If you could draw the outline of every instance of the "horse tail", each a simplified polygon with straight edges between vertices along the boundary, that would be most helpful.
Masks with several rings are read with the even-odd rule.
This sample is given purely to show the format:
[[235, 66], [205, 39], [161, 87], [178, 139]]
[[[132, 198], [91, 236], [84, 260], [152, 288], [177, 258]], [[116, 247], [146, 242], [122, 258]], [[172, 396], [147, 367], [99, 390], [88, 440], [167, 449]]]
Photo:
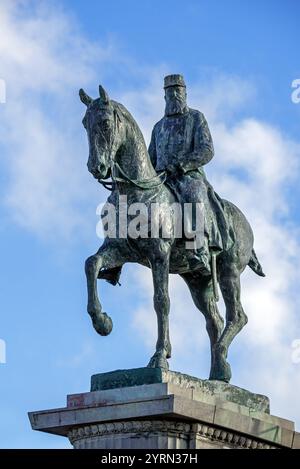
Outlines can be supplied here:
[[265, 277], [265, 275], [262, 269], [262, 267], [259, 261], [258, 260], [255, 252], [253, 248], [252, 251], [250, 259], [248, 263], [248, 266], [258, 275], [262, 277]]

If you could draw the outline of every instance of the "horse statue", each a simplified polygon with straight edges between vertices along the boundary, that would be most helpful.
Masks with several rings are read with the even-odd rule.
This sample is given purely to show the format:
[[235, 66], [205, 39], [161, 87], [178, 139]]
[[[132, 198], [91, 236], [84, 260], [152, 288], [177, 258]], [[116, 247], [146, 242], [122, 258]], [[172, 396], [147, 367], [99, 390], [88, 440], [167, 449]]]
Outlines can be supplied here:
[[[223, 200], [226, 215], [230, 228], [234, 234], [235, 242], [228, 251], [221, 251], [214, 260], [215, 265], [211, 275], [202, 275], [198, 269], [191, 270], [186, 259], [186, 248], [182, 239], [178, 239], [172, 234], [168, 237], [126, 237], [122, 236], [110, 237], [106, 236], [100, 249], [86, 260], [85, 269], [87, 279], [88, 299], [87, 309], [96, 331], [101, 335], [108, 335], [112, 329], [112, 320], [103, 310], [98, 296], [97, 278], [113, 279], [115, 274], [126, 262], [137, 263], [149, 267], [152, 272], [154, 292], [154, 308], [157, 316], [158, 336], [155, 352], [147, 367], [168, 369], [168, 360], [171, 356], [171, 346], [169, 334], [169, 318], [170, 302], [168, 288], [169, 273], [179, 274], [188, 286], [195, 305], [204, 315], [211, 348], [211, 366], [209, 379], [229, 382], [231, 378], [231, 369], [227, 359], [228, 349], [234, 338], [247, 323], [247, 317], [242, 306], [240, 296], [240, 275], [248, 265], [257, 275], [264, 276], [261, 266], [253, 249], [253, 232], [243, 213], [231, 202]], [[88, 169], [96, 179], [106, 187], [111, 186], [112, 192], [108, 200], [119, 213], [120, 208], [118, 196], [126, 196], [129, 204], [141, 202], [145, 204], [151, 217], [150, 204], [157, 203], [161, 208], [159, 214], [162, 226], [171, 222], [163, 207], [176, 203], [174, 194], [164, 183], [162, 175], [157, 174], [151, 162], [142, 133], [132, 116], [123, 105], [110, 99], [104, 88], [100, 84], [98, 99], [92, 99], [81, 89], [79, 93], [81, 101], [88, 107], [82, 122], [87, 132], [89, 147]], [[219, 283], [226, 308], [226, 325], [218, 310], [216, 300], [216, 282]]]

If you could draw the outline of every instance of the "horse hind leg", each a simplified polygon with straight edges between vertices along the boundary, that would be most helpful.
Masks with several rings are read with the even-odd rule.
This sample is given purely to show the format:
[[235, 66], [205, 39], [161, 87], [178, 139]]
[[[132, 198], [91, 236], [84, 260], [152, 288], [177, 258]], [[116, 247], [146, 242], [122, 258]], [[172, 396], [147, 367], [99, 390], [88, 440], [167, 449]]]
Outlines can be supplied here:
[[214, 366], [211, 373], [210, 379], [219, 380], [229, 382], [231, 378], [231, 369], [229, 364], [227, 361], [228, 350], [230, 345], [235, 337], [241, 330], [245, 326], [248, 321], [247, 317], [243, 309], [240, 298], [240, 273], [236, 267], [231, 267], [225, 272], [220, 273], [220, 278], [219, 282], [226, 308], [226, 326], [218, 342], [216, 343], [214, 353], [215, 358], [214, 362]]
[[211, 349], [211, 373], [214, 367], [214, 362], [215, 358], [214, 355], [215, 346], [220, 338], [224, 327], [224, 321], [218, 310], [215, 298], [212, 279], [202, 275], [198, 272], [194, 272], [181, 275], [188, 286], [192, 296], [195, 305], [204, 315], [206, 322], [206, 328], [209, 336]]

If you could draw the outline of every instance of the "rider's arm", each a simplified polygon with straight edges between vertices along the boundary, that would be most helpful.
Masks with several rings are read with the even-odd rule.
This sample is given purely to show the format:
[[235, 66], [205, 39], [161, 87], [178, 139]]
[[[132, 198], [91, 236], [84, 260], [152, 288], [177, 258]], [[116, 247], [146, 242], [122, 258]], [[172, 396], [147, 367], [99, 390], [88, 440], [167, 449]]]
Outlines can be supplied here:
[[195, 123], [194, 138], [193, 142], [194, 144], [193, 151], [185, 155], [184, 161], [180, 165], [184, 172], [195, 170], [206, 164], [213, 158], [214, 154], [214, 149], [212, 139], [207, 122], [203, 114], [199, 113], [197, 117], [197, 122]]

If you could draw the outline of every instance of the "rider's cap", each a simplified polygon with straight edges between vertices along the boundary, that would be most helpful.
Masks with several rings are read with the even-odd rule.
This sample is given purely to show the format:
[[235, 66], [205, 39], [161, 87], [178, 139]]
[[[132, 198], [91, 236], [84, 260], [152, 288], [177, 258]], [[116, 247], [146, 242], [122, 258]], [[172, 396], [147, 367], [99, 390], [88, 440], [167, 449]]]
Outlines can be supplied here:
[[169, 75], [164, 78], [164, 87], [165, 89], [169, 87], [175, 86], [179, 86], [186, 87], [184, 79], [182, 75], [178, 74], [171, 74], [173, 75]]

